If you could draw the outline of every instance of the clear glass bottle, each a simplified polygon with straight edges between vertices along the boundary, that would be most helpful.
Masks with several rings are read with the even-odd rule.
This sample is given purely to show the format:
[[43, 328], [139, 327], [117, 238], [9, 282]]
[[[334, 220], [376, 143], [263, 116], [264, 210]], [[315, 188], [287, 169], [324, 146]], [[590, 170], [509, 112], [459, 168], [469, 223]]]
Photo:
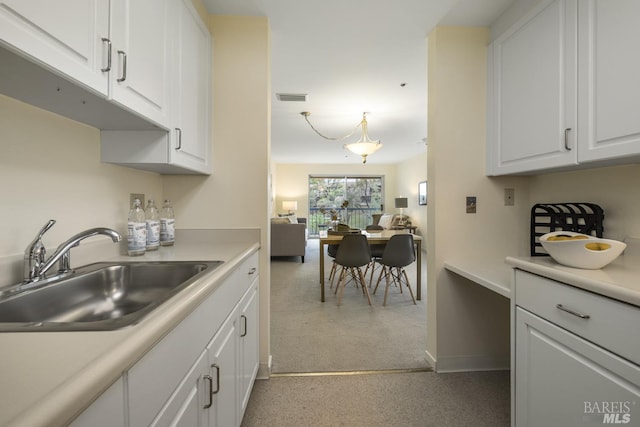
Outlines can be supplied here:
[[139, 199], [134, 199], [133, 204], [129, 212], [128, 219], [127, 237], [128, 241], [128, 255], [133, 256], [144, 255], [146, 248], [147, 232], [145, 214], [144, 210]]
[[146, 245], [146, 251], [153, 251], [158, 249], [160, 245], [160, 217], [159, 212], [157, 208], [153, 199], [149, 199], [145, 211], [146, 224], [147, 228]]
[[175, 218], [173, 209], [170, 200], [165, 200], [162, 208], [160, 214], [160, 246], [172, 246], [175, 241]]

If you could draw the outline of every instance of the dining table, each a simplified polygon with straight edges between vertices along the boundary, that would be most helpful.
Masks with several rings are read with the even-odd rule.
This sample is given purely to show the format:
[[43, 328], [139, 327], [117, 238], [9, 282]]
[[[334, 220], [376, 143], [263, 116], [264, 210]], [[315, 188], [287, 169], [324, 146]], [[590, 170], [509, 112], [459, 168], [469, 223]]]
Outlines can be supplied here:
[[[325, 302], [325, 245], [339, 245], [342, 239], [343, 235], [327, 235], [319, 238], [319, 261], [321, 298], [321, 302]], [[409, 230], [388, 230], [377, 230], [373, 232], [361, 231], [366, 237], [370, 245], [377, 244], [383, 244], [388, 242], [392, 236], [399, 234], [407, 234]], [[413, 235], [414, 244], [416, 248], [416, 299], [421, 301], [421, 279], [422, 253], [421, 249], [422, 237], [418, 235]]]

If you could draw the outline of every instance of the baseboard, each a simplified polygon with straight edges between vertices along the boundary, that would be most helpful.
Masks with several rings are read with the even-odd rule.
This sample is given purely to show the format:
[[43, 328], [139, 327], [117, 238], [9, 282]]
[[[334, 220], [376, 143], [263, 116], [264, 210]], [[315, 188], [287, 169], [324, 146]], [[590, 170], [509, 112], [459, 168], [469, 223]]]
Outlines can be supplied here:
[[430, 366], [436, 371], [436, 360], [431, 353], [427, 350], [425, 350], [425, 357]]
[[434, 370], [438, 373], [465, 372], [480, 371], [510, 370], [510, 362], [509, 358], [499, 358], [487, 356], [465, 356], [441, 357], [436, 360], [427, 352], [427, 356], [429, 363], [433, 363]]
[[256, 379], [263, 380], [269, 379], [271, 375], [272, 369], [272, 356], [270, 355], [267, 362], [260, 362]]

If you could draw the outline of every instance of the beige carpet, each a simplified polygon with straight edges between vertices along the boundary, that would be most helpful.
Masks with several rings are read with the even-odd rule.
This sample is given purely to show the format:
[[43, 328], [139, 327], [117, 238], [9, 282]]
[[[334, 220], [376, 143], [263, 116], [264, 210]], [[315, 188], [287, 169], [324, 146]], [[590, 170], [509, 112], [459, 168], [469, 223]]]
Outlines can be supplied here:
[[[382, 306], [382, 293], [374, 298], [374, 305], [370, 308], [359, 290], [347, 287], [343, 306], [337, 307], [335, 295], [328, 291], [326, 303], [320, 303], [317, 240], [308, 244], [307, 260], [304, 265], [295, 259], [276, 259], [272, 261], [271, 298], [273, 371], [278, 372], [308, 372], [307, 376], [275, 375], [268, 380], [256, 381], [241, 427], [289, 426], [408, 427], [508, 427], [510, 423], [510, 372], [485, 372], [438, 374], [430, 370], [424, 358], [426, 343], [425, 330], [426, 316], [424, 299], [414, 307], [408, 295], [392, 289], [387, 308]], [[372, 370], [366, 373], [336, 375], [336, 371], [357, 371]], [[415, 269], [408, 272], [415, 287]], [[423, 290], [427, 281], [423, 276]]]
[[366, 427], [508, 427], [510, 423], [509, 372], [486, 372], [437, 374], [433, 372], [315, 377], [280, 377], [256, 382], [241, 427], [292, 426], [327, 427], [331, 426]]
[[[300, 372], [374, 370], [429, 368], [425, 359], [426, 339], [426, 316], [425, 303], [426, 261], [423, 256], [423, 299], [415, 306], [406, 290], [401, 294], [397, 288], [390, 288], [387, 306], [383, 306], [384, 288], [382, 284], [375, 296], [372, 295], [373, 305], [369, 306], [360, 289], [356, 289], [352, 284], [345, 289], [342, 305], [337, 306], [337, 298], [326, 284], [326, 302], [320, 302], [318, 240], [309, 240], [305, 263], [301, 263], [299, 258], [273, 258], [271, 264], [271, 351], [273, 358], [273, 372]], [[416, 274], [414, 266], [407, 269], [415, 294]], [[326, 277], [328, 278], [331, 261], [326, 257]]]

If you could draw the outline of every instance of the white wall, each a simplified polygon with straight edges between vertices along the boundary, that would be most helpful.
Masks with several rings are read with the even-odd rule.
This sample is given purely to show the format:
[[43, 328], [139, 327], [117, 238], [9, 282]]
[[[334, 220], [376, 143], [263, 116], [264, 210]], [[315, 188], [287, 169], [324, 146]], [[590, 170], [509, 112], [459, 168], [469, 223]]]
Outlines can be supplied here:
[[[404, 213], [411, 217], [412, 225], [417, 226], [416, 234], [426, 236], [427, 234], [427, 205], [418, 205], [418, 186], [419, 182], [427, 180], [427, 154], [425, 149], [425, 152], [415, 157], [402, 162], [396, 165], [396, 194], [408, 198], [408, 208], [404, 209]], [[422, 249], [426, 251], [426, 244]]]
[[[454, 370], [504, 368], [509, 366], [509, 300], [445, 270], [443, 264], [447, 261], [490, 258], [501, 259], [508, 255], [524, 254], [528, 229], [527, 215], [528, 207], [522, 201], [527, 199], [527, 178], [489, 178], [485, 176], [485, 147], [486, 49], [489, 33], [487, 28], [439, 27], [429, 35], [428, 106], [428, 162], [429, 202], [427, 212], [427, 354], [439, 371]], [[516, 189], [516, 206], [503, 206], [503, 187]], [[465, 204], [467, 196], [475, 196], [477, 200], [477, 214], [467, 214]]]
[[630, 165], [540, 175], [531, 178], [529, 203], [531, 206], [536, 203], [583, 202], [596, 203], [604, 209], [604, 237], [623, 241], [626, 237], [640, 238], [640, 188], [638, 184], [640, 180], [640, 165], [634, 164]]
[[99, 130], [0, 95], [0, 138], [2, 149], [0, 160], [0, 195], [2, 209], [0, 213], [0, 257], [22, 256], [25, 248], [48, 219], [56, 219], [57, 223], [46, 235], [44, 241], [46, 248], [53, 248], [74, 234], [85, 229], [100, 226], [113, 228], [126, 235], [126, 224], [129, 207], [129, 193], [142, 193], [160, 200], [163, 196], [161, 175], [100, 163], [100, 137]]

